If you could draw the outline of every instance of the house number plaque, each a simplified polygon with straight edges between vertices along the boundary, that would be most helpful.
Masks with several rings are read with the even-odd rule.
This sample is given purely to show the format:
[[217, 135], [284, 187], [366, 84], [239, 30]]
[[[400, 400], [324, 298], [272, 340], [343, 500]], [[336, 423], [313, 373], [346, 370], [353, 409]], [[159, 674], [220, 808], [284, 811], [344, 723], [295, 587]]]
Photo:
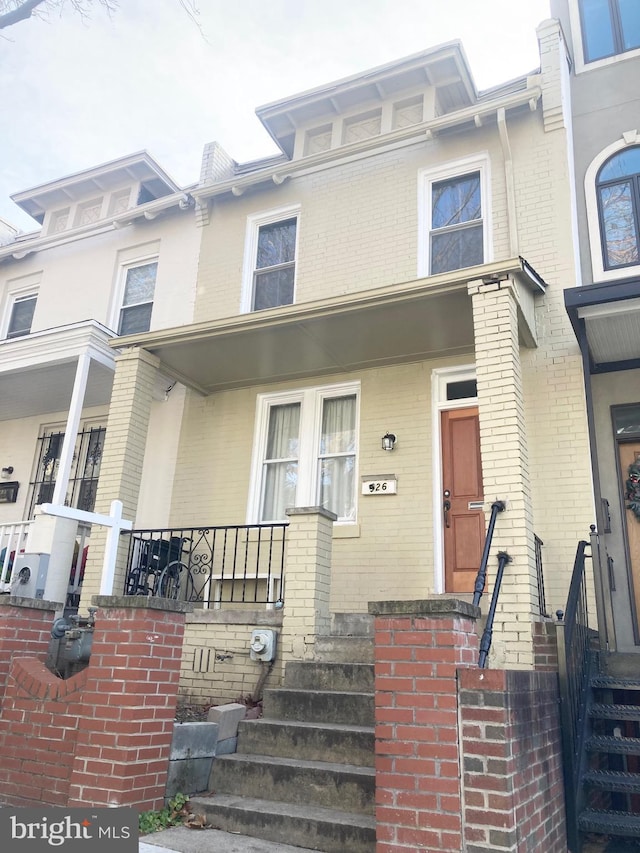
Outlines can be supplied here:
[[394, 477], [382, 477], [378, 478], [373, 478], [363, 479], [362, 484], [362, 495], [386, 495], [397, 494], [397, 479]]

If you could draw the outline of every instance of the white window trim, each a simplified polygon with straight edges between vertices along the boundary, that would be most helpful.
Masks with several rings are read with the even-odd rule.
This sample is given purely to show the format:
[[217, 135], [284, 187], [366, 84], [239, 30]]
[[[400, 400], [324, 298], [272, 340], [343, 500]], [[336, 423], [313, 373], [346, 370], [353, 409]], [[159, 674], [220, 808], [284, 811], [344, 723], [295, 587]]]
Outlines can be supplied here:
[[356, 381], [281, 392], [258, 394], [256, 404], [256, 412], [247, 515], [247, 524], [260, 523], [260, 514], [262, 495], [262, 468], [265, 455], [270, 412], [271, 407], [299, 402], [301, 406], [300, 437], [298, 459], [304, 461], [299, 465], [296, 495], [296, 506], [315, 506], [317, 502], [317, 462], [320, 439], [322, 405], [326, 398], [356, 395], [356, 419], [355, 424], [356, 446], [354, 453], [356, 462], [354, 476], [355, 490], [354, 499], [356, 512], [353, 520], [336, 521], [343, 527], [357, 525], [358, 503], [358, 484], [360, 397], [360, 382]]
[[490, 263], [493, 259], [492, 220], [490, 185], [490, 159], [487, 151], [476, 155], [443, 164], [435, 168], [423, 169], [418, 172], [418, 278], [430, 276], [430, 247], [432, 192], [433, 183], [456, 178], [475, 172], [480, 172], [481, 209], [483, 232], [483, 263]]
[[150, 327], [153, 328], [153, 310], [155, 306], [159, 273], [159, 253], [156, 251], [146, 254], [146, 253], [132, 259], [119, 263], [117, 271], [117, 278], [115, 291], [110, 314], [110, 327], [117, 335], [119, 327], [121, 311], [123, 307], [122, 303], [124, 296], [127, 274], [129, 269], [152, 263], [158, 263], [158, 271], [155, 284]]
[[578, 0], [573, 3], [569, 2], [569, 10], [571, 31], [574, 35], [573, 41], [575, 73], [579, 74], [607, 66], [630, 59], [636, 58], [640, 56], [640, 48], [638, 48], [590, 62], [585, 62], [583, 42], [582, 26]]
[[441, 412], [471, 407], [478, 405], [478, 397], [466, 398], [453, 401], [447, 400], [447, 385], [450, 383], [477, 379], [475, 365], [459, 365], [459, 366], [433, 369], [431, 375], [432, 421], [432, 488], [434, 559], [434, 568], [433, 581], [435, 594], [443, 594], [445, 589], [444, 537], [441, 509], [442, 505], [443, 481], [441, 419]]
[[259, 229], [262, 226], [293, 218], [297, 219], [295, 250], [293, 304], [296, 300], [296, 291], [298, 268], [298, 257], [301, 204], [294, 204], [251, 215], [247, 217], [241, 291], [240, 313], [252, 313], [253, 291], [253, 284], [257, 254]]
[[[585, 200], [592, 271], [592, 276], [594, 283], [616, 280], [640, 275], [640, 264], [605, 270], [604, 265], [603, 246], [602, 242], [604, 235], [601, 234], [598, 207], [596, 181], [599, 170], [610, 157], [632, 145], [640, 145], [640, 134], [637, 129], [623, 133], [621, 138], [598, 153], [585, 172]], [[637, 236], [640, 244], [640, 235]]]
[[[16, 302], [33, 296], [38, 297], [40, 286], [40, 273], [35, 276], [28, 276], [29, 282], [22, 281], [20, 285], [12, 288], [10, 283], [1, 324], [0, 329], [0, 339], [7, 339], [13, 308]], [[14, 341], [14, 338], [9, 339]]]

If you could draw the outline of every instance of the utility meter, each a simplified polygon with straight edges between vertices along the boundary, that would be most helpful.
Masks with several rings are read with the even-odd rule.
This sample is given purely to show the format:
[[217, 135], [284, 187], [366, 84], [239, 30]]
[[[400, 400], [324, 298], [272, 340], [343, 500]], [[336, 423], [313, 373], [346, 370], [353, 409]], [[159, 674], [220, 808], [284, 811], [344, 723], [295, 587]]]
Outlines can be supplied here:
[[276, 635], [275, 631], [270, 629], [256, 629], [252, 631], [250, 643], [250, 656], [251, 660], [266, 661], [273, 661], [275, 657]]

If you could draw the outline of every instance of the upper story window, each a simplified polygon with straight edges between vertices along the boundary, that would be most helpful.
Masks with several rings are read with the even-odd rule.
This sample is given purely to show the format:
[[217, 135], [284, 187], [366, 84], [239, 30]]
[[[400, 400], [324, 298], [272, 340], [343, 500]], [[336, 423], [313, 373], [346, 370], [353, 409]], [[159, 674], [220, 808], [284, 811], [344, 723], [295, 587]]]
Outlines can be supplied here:
[[434, 275], [481, 264], [489, 260], [490, 246], [487, 225], [488, 220], [487, 161], [483, 158], [476, 158], [441, 169], [421, 173], [419, 187], [419, 276]]
[[626, 52], [640, 47], [640, 3], [636, 0], [580, 0], [580, 9], [584, 55], [584, 59], [587, 63]]
[[298, 206], [282, 209], [266, 214], [249, 217], [247, 225], [242, 306], [243, 311], [256, 311], [294, 303], [299, 212]]
[[639, 235], [640, 231], [640, 146], [631, 146], [610, 157], [599, 170], [596, 184], [604, 269], [608, 270], [637, 265], [640, 259]]
[[148, 331], [150, 326], [158, 264], [157, 261], [126, 267], [124, 273], [124, 286], [118, 326], [118, 335], [125, 335]]
[[290, 507], [320, 505], [336, 513], [340, 522], [355, 522], [356, 498], [356, 473], [358, 394], [358, 384], [350, 383], [275, 395], [261, 395], [258, 401], [251, 508], [249, 518], [263, 522], [286, 521], [286, 509]]
[[37, 300], [37, 293], [31, 293], [20, 296], [16, 296], [11, 307], [10, 315], [7, 330], [7, 338], [14, 338], [30, 334]]

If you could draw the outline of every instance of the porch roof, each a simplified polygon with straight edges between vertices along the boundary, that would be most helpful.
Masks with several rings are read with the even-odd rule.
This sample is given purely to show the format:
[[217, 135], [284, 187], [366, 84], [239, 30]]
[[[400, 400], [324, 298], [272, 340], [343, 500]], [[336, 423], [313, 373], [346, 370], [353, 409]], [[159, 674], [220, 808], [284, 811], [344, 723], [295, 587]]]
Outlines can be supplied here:
[[90, 355], [91, 362], [84, 405], [88, 407], [107, 404], [110, 400], [115, 364], [115, 354], [109, 346], [108, 342], [113, 333], [93, 319], [33, 333], [29, 335], [0, 341], [0, 420], [10, 420], [68, 410], [74, 385], [78, 356], [85, 351]]
[[[385, 365], [474, 353], [474, 334], [471, 299], [467, 291], [468, 282], [480, 279], [493, 281], [500, 277], [512, 276], [539, 292], [539, 282], [532, 282], [531, 269], [522, 259], [511, 259], [353, 294], [153, 332], [116, 338], [110, 344], [121, 348], [139, 346], [159, 357], [163, 372], [202, 394], [259, 384], [326, 375]], [[523, 329], [521, 339], [531, 345], [530, 329]]]
[[587, 355], [591, 374], [640, 367], [640, 277], [581, 286], [565, 290], [565, 306], [582, 350]]

